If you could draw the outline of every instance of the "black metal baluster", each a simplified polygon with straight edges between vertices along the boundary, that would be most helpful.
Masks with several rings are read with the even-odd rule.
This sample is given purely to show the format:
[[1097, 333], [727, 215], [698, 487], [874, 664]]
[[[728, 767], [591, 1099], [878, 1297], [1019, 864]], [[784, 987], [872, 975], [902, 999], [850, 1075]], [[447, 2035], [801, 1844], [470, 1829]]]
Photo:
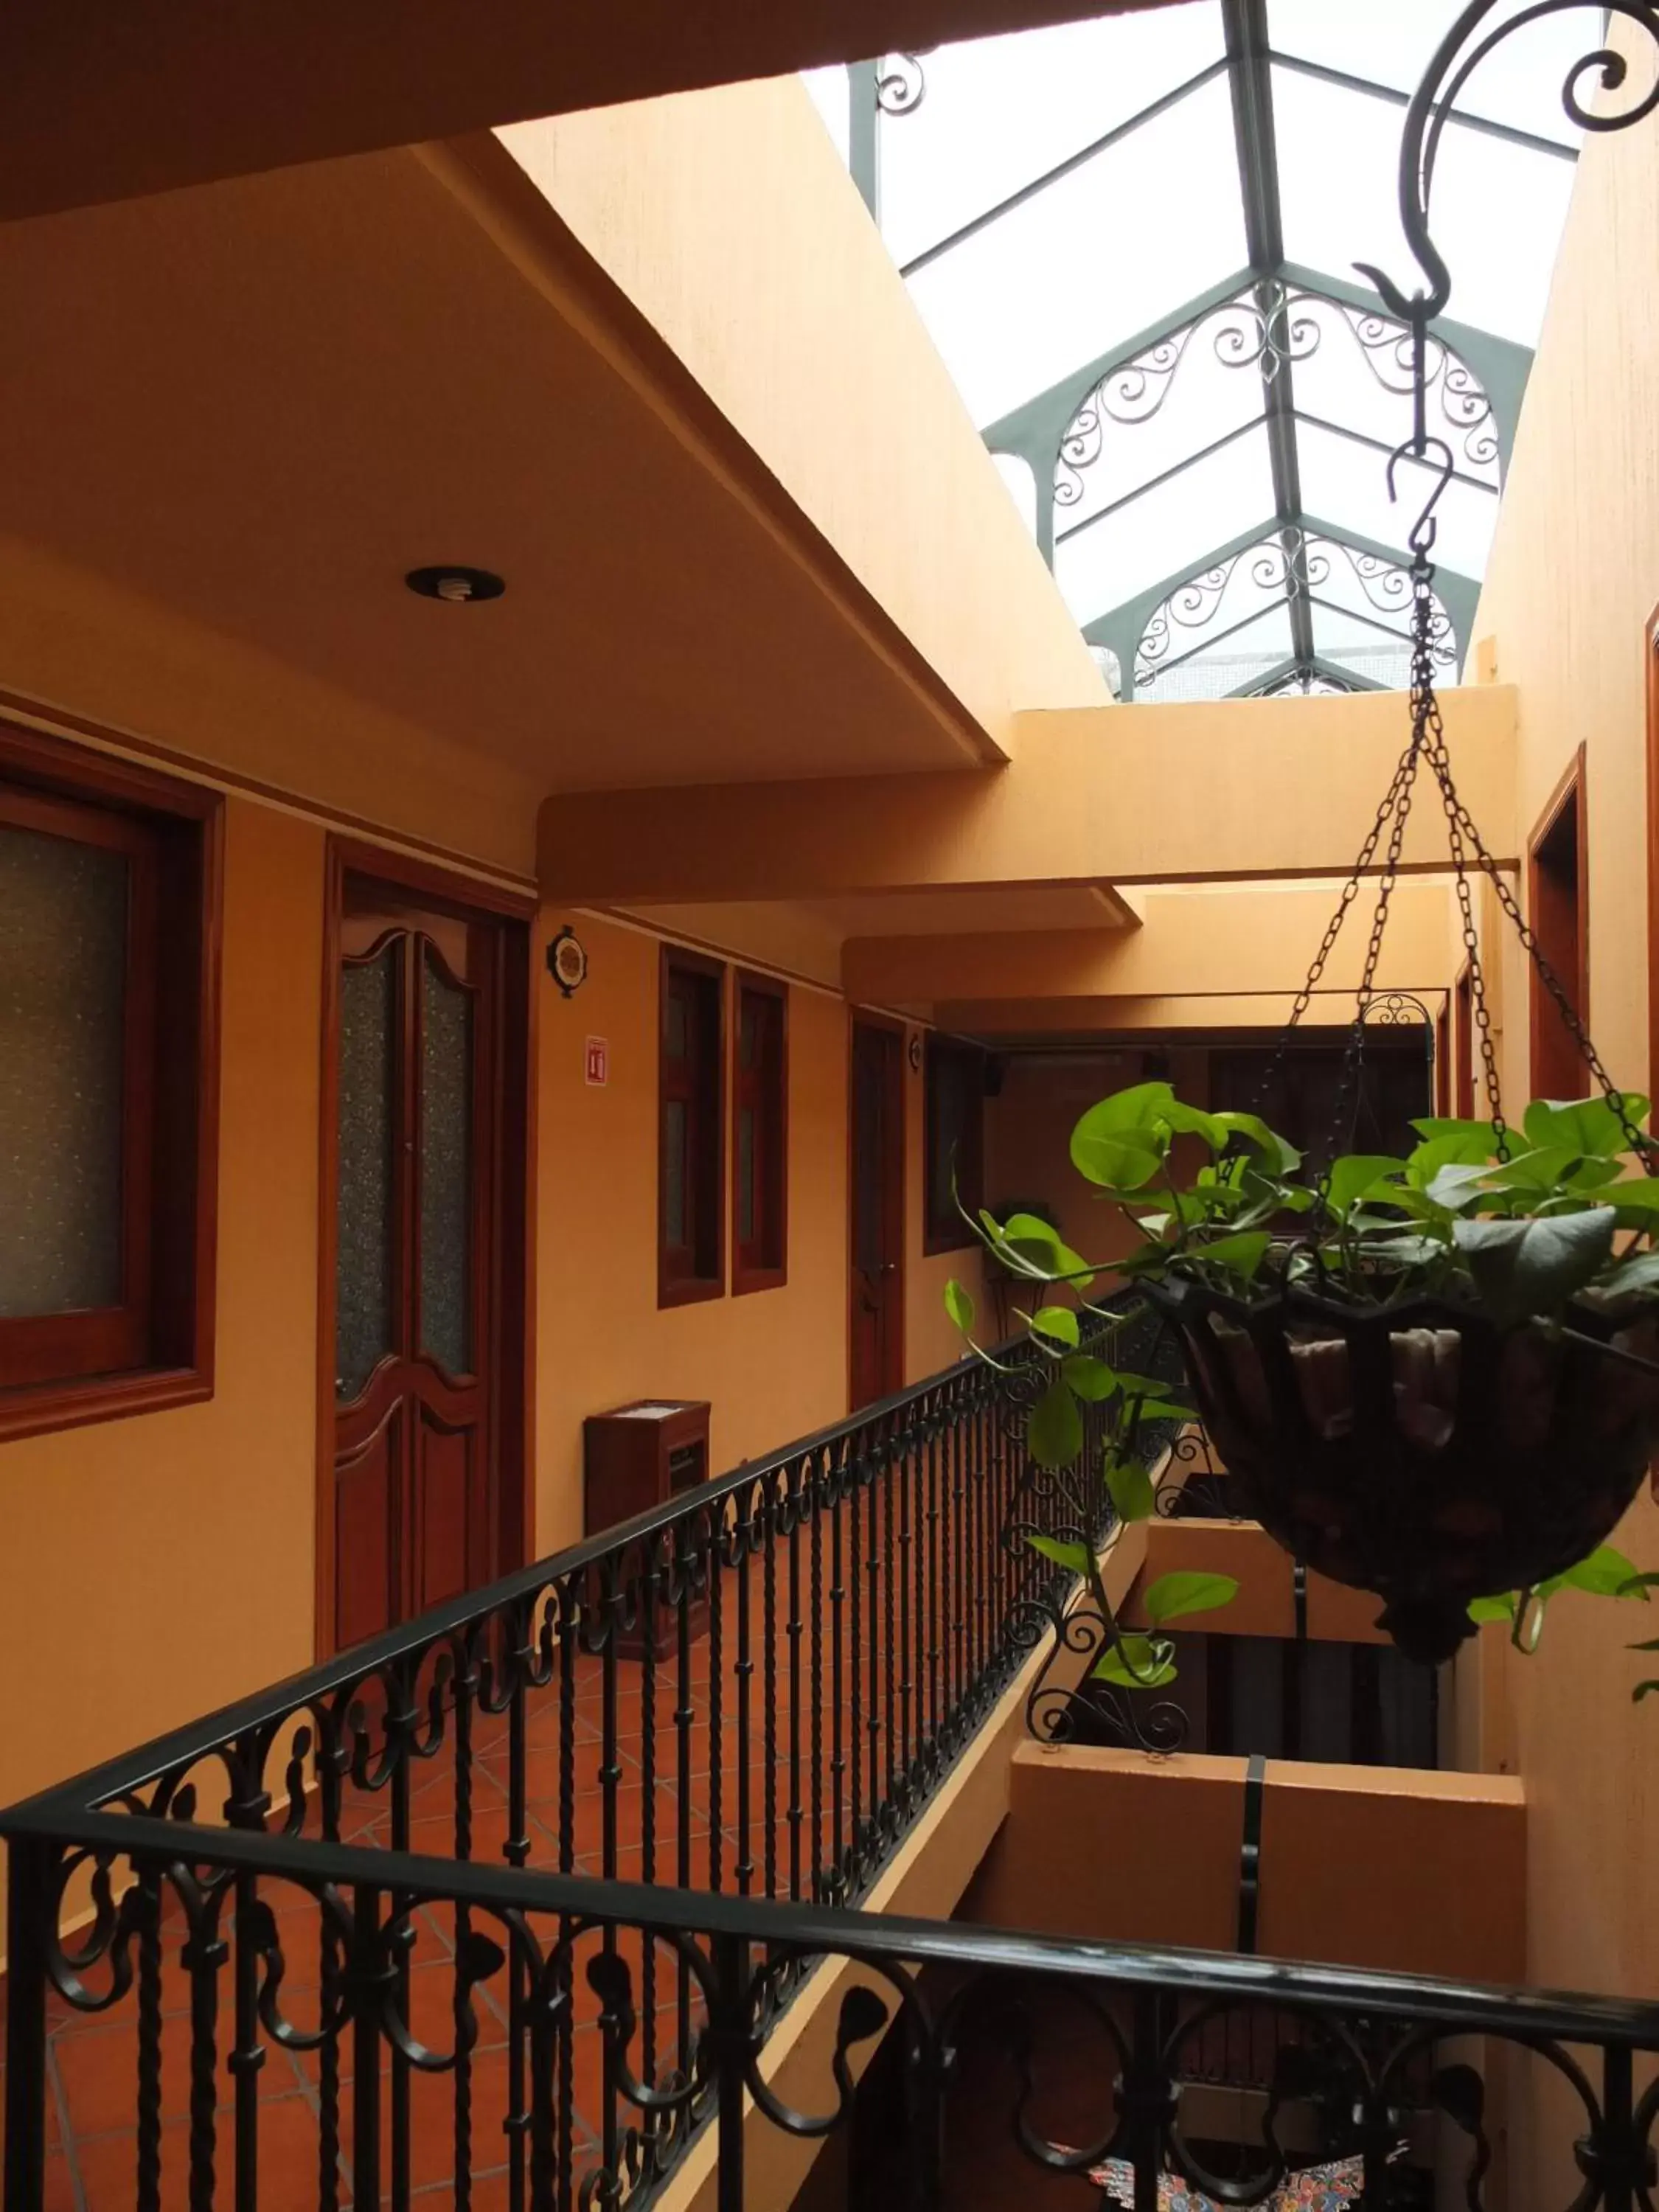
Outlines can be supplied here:
[[216, 2136], [218, 1974], [228, 1948], [216, 1926], [220, 1898], [198, 1898], [180, 1961], [190, 1976], [189, 2212], [215, 2212]]
[[[559, 2112], [557, 2176], [561, 2203], [568, 2205], [573, 2184], [574, 2077], [574, 2023], [568, 1954], [562, 1950], [565, 2003], [553, 2014], [547, 2014], [548, 1989], [544, 1985], [537, 1993], [538, 2020], [532, 2036], [531, 2133], [532, 2198], [537, 2203], [535, 2185], [537, 2106], [552, 2100], [554, 2072], [556, 2069]], [[560, 1872], [571, 1873], [574, 1862], [574, 1778], [578, 1674], [582, 1656], [581, 1634], [584, 1616], [592, 1599], [592, 1577], [568, 1582], [561, 1590], [558, 1628], [559, 1707], [558, 1758], [559, 1828], [557, 1852]], [[550, 2040], [544, 2071], [537, 2072], [535, 2034], [540, 2033]], [[553, 2153], [551, 2112], [543, 2119], [543, 2136], [549, 2156]], [[568, 1931], [561, 1924], [562, 1947]], [[611, 2070], [607, 2062], [605, 2071], [607, 2085]]]
[[[641, 1680], [640, 1756], [641, 1773], [641, 1881], [649, 1887], [656, 1879], [655, 1831], [656, 1810], [655, 1714], [659, 1624], [658, 1604], [658, 1563], [663, 1540], [655, 1536], [640, 1545], [641, 1565]], [[641, 1978], [643, 2023], [643, 2079], [647, 2086], [654, 2086], [657, 2074], [656, 1975], [655, 1936], [647, 1931], [642, 1937]]]
[[236, 2212], [257, 2212], [258, 2189], [258, 2077], [264, 2067], [265, 2053], [260, 2041], [258, 2002], [259, 1955], [256, 1942], [256, 1911], [258, 1903], [257, 1875], [244, 1870], [234, 1877], [233, 1977], [235, 2033], [228, 2066], [234, 2080], [234, 2195]]
[[738, 1893], [746, 1896], [750, 1893], [754, 1868], [751, 1828], [750, 1688], [754, 1669], [751, 1649], [751, 1559], [756, 1497], [752, 1489], [747, 1492], [735, 1533], [738, 1545], [737, 1574], [737, 1654], [734, 1669], [737, 1685], [738, 1767], [737, 1787], [737, 1853], [734, 1871]]
[[[141, 1869], [134, 1911], [137, 1927], [137, 2212], [161, 2212], [162, 2014], [161, 1892], [159, 1876], [151, 1869]], [[5, 2200], [9, 2207], [12, 2201], [9, 2176]]]
[[724, 1935], [714, 1938], [715, 1996], [712, 2008], [710, 2042], [715, 2064], [718, 2101], [716, 2198], [717, 2212], [744, 2212], [744, 2154], [745, 2076], [750, 2053], [748, 1944], [743, 1936]]
[[[453, 2083], [453, 2184], [456, 2212], [470, 2212], [471, 2199], [472, 2071], [471, 2050], [462, 2026], [470, 1994], [464, 1975], [464, 1963], [470, 1954], [471, 1908], [462, 1899], [455, 1906], [455, 1994], [454, 2019], [456, 2060]], [[457, 1674], [454, 1687], [454, 1855], [459, 1861], [469, 1863], [472, 1855], [472, 1717], [477, 1675], [470, 1657]]]
[[9, 2212], [41, 2212], [46, 2181], [46, 2006], [48, 1931], [55, 1923], [57, 1905], [52, 1886], [52, 1844], [32, 1837], [16, 1837], [9, 1844], [4, 2202]]
[[776, 1556], [779, 1492], [785, 1477], [775, 1474], [766, 1480], [762, 1502], [763, 1632], [763, 1869], [764, 1894], [770, 1899], [777, 1895], [777, 1770], [779, 1755], [777, 1737], [778, 1660], [776, 1612]]
[[[677, 1829], [676, 1887], [689, 1889], [692, 1885], [691, 1816], [692, 1813], [691, 1731], [695, 1711], [691, 1680], [691, 1620], [696, 1563], [691, 1538], [693, 1523], [689, 1514], [676, 1525], [677, 1703], [672, 1715], [677, 1734]], [[677, 2067], [683, 2074], [689, 2069], [691, 2044], [691, 1977], [684, 1956], [677, 1954]]]
[[949, 1541], [950, 1553], [950, 1629], [947, 1641], [951, 1663], [951, 1741], [953, 1749], [961, 1742], [968, 1674], [966, 1587], [965, 1473], [971, 1426], [966, 1422], [953, 1432], [951, 1475]]
[[789, 1896], [792, 1900], [802, 1900], [802, 1822], [805, 1816], [801, 1794], [803, 1661], [802, 1641], [800, 1529], [810, 1500], [810, 1462], [799, 1464], [789, 1477], [790, 1520], [788, 1539], [788, 1618], [787, 1632], [789, 1649]]
[[847, 1509], [848, 1519], [849, 1657], [850, 1664], [848, 1730], [851, 1746], [849, 1800], [850, 1840], [855, 1865], [862, 1864], [866, 1844], [866, 1824], [864, 1810], [864, 1760], [867, 1656], [863, 1592], [865, 1573], [862, 1516], [863, 1509], [861, 1438], [848, 1441]]
[[[411, 2185], [411, 2072], [405, 2055], [394, 2044], [390, 2054], [390, 2192], [392, 2212], [407, 2212]], [[388, 1732], [396, 1746], [396, 1760], [391, 1779], [391, 1838], [393, 1851], [407, 1851], [410, 1847], [410, 1733], [415, 1717], [412, 1703], [413, 1662], [398, 1674], [400, 1711], [387, 1719]], [[398, 1939], [395, 1950], [396, 1999], [399, 2015], [406, 2021], [409, 2017], [409, 1945]], [[396, 1891], [391, 1896], [387, 1940], [402, 1936], [410, 1928], [406, 1917], [414, 1900]]]
[[[604, 1615], [600, 1628], [601, 1702], [601, 1874], [607, 1882], [617, 1880], [618, 1863], [617, 1804], [621, 1773], [617, 1708], [619, 1647], [626, 1586], [618, 1582], [603, 1590]], [[602, 2042], [602, 2161], [608, 2174], [617, 2174], [619, 2166], [620, 2122], [617, 2069], [608, 2037]], [[600, 1939], [605, 1956], [614, 1955], [617, 1945], [614, 1924], [606, 1920]], [[568, 1737], [561, 1743], [562, 1760], [574, 1757], [574, 1742]], [[562, 1826], [574, 1831], [574, 1795], [570, 1820], [565, 1820], [562, 1803]]]
[[722, 1887], [723, 1856], [723, 1638], [725, 1587], [723, 1567], [724, 1502], [714, 1504], [709, 1515], [708, 1562], [708, 1651], [709, 1777], [710, 1832], [708, 1851], [709, 1888], [717, 1894]]
[[[319, 2212], [338, 2212], [340, 2192], [340, 2012], [345, 1984], [345, 1960], [342, 1936], [333, 1914], [319, 1905], [319, 2019], [336, 2023], [331, 2030], [326, 2028], [319, 2054]], [[341, 1712], [338, 1704], [328, 1708], [319, 1732], [317, 1772], [322, 1835], [329, 1842], [339, 1841], [347, 1758], [340, 1735]]]
[[880, 1533], [882, 1500], [880, 1493], [885, 1476], [876, 1430], [867, 1427], [861, 1438], [860, 1491], [854, 1496], [854, 1516], [867, 1514], [866, 1540], [867, 1601], [866, 1654], [868, 1668], [868, 1697], [863, 1741], [854, 1753], [867, 1758], [868, 1815], [866, 1862], [873, 1866], [878, 1856], [881, 1821], [886, 1802], [881, 1779], [882, 1725], [881, 1599], [885, 1562]]
[[[830, 1594], [831, 1756], [830, 1764], [831, 1831], [829, 1881], [833, 1893], [841, 1887], [843, 1865], [843, 1816], [845, 1809], [845, 1672], [842, 1639], [846, 1589], [844, 1571], [842, 1501], [843, 1492], [842, 1469], [833, 1467], [830, 1478]], [[854, 1480], [850, 1493], [853, 1512], [856, 1514], [859, 1494]], [[859, 1756], [855, 1735], [853, 1755]]]
[[1650, 2179], [1644, 2172], [1647, 2160], [1633, 2120], [1633, 2067], [1632, 2049], [1620, 2044], [1603, 2046], [1603, 2114], [1598, 2139], [1595, 2143], [1595, 2164], [1602, 2183], [1604, 2212], [1632, 2212], [1638, 2201], [1637, 2190]]
[[883, 1547], [885, 1759], [884, 1805], [890, 1821], [899, 1811], [899, 1775], [898, 1675], [901, 1662], [897, 1623], [897, 1601], [904, 1564], [896, 1527], [902, 1492], [907, 1478], [908, 1426], [896, 1415], [887, 1426], [882, 1458], [884, 1540]]
[[354, 1892], [354, 1927], [351, 1980], [354, 2038], [352, 2191], [353, 2212], [375, 2212], [380, 2203], [380, 1898], [379, 1891], [362, 1884]]
[[[509, 1865], [520, 1869], [527, 1863], [530, 1850], [527, 1808], [527, 1702], [530, 1691], [534, 1608], [527, 1603], [513, 1623], [514, 1646], [507, 1662], [514, 1669], [507, 1708], [508, 1765], [507, 1833], [502, 1852]], [[507, 2189], [509, 2212], [525, 2212], [526, 2180], [526, 2142], [529, 2122], [527, 2057], [528, 2021], [526, 1968], [517, 1944], [511, 1946], [508, 1964], [508, 2038], [507, 2101], [504, 2127], [507, 2148]]]
[[929, 1774], [937, 1775], [939, 1767], [939, 1747], [941, 1718], [940, 1572], [939, 1489], [941, 1458], [954, 1407], [954, 1389], [947, 1390], [944, 1417], [928, 1438], [926, 1472], [925, 1531], [921, 1551], [925, 1614], [926, 1662], [925, 1736]]
[[[561, 2040], [559, 2028], [568, 2007], [568, 1964], [562, 1948], [538, 1974], [530, 2001], [529, 2070], [529, 2173], [531, 2212], [556, 2212], [556, 2176], [554, 2123], [556, 2059]], [[567, 1998], [562, 2012], [554, 1996], [555, 1987]]]
[[825, 1618], [823, 1601], [823, 1525], [827, 1474], [823, 1461], [818, 1462], [811, 1476], [811, 1514], [810, 1539], [811, 1623], [811, 1669], [810, 1726], [811, 1733], [811, 1894], [814, 1901], [821, 1900], [824, 1893], [823, 1874], [823, 1726], [824, 1636]]
[[913, 1494], [927, 1447], [925, 1413], [919, 1407], [904, 1457], [900, 1507], [899, 1565], [900, 1572], [900, 1735], [899, 1772], [902, 1808], [907, 1815], [912, 1804], [918, 1674], [915, 1646], [916, 1568], [917, 1547], [915, 1540]]

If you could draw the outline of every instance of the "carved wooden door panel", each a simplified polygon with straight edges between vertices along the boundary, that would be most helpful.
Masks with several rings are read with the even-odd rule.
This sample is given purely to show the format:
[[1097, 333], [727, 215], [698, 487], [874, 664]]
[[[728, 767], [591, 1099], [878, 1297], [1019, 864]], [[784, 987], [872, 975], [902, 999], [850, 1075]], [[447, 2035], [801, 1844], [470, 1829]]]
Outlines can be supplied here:
[[417, 910], [387, 889], [348, 877], [338, 980], [334, 1473], [335, 1646], [349, 1645], [488, 1578], [493, 1499], [491, 1250], [495, 1110], [489, 1087], [499, 971], [493, 920]]

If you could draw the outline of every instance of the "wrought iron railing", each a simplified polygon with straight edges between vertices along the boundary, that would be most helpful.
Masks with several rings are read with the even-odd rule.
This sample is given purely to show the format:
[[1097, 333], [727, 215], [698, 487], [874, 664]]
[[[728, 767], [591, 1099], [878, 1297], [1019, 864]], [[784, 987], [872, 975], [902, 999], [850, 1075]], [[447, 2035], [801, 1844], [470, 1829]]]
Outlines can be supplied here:
[[[252, 1871], [223, 1886], [206, 1870], [255, 1863], [205, 1857], [213, 1828], [279, 1842], [296, 1869], [321, 1844], [840, 1907], [860, 1899], [1062, 1605], [1071, 1579], [1007, 1532], [1024, 1468], [1020, 1422], [1000, 1376], [971, 1359], [852, 1419], [83, 1777], [0, 1821], [11, 1838], [7, 2207], [40, 2204], [47, 2009], [129, 2026], [137, 2205], [153, 2207], [175, 2045], [188, 2043], [191, 2205], [220, 2203], [215, 2087], [224, 2063], [234, 2078], [231, 2166], [239, 2209], [255, 2195], [261, 2053], [273, 2043], [301, 2057], [316, 2124], [318, 2203], [342, 2202], [348, 2021], [361, 2069], [377, 2035], [387, 2041], [386, 2179], [397, 2204], [410, 2194], [416, 2087], [433, 2065], [411, 2039], [410, 2002], [447, 1972], [458, 2018], [477, 1988], [501, 1988], [501, 2101], [488, 2122], [520, 2206], [533, 2138], [535, 1947], [520, 1940], [497, 1962], [458, 1909], [442, 1930], [415, 1909], [431, 1878], [403, 1887], [360, 1868], [353, 1885], [377, 1894], [380, 2026], [362, 2027], [368, 1935], [325, 1900], [307, 1944], [317, 1995], [308, 2031], [282, 2026], [280, 1946]], [[608, 2045], [574, 2087], [578, 2032], [599, 2024], [599, 1996], [580, 1992], [555, 2038], [565, 2094], [556, 2155], [562, 2202], [577, 2178], [613, 2199], [648, 2185], [680, 2138], [626, 2121], [632, 2075]], [[696, 1971], [684, 1950], [647, 1936], [636, 1955], [644, 2081], [690, 2079], [702, 2030]], [[477, 2153], [477, 2069], [459, 2049], [446, 2068], [457, 2178]], [[362, 2112], [349, 2163], [361, 2203], [379, 2143]], [[170, 1897], [185, 1947], [164, 1973]], [[171, 1841], [147, 1859], [140, 1845], [161, 1821]], [[80, 1915], [90, 1932], [60, 1944], [55, 1931]], [[1025, 1522], [1049, 1525], [1028, 1498]]]

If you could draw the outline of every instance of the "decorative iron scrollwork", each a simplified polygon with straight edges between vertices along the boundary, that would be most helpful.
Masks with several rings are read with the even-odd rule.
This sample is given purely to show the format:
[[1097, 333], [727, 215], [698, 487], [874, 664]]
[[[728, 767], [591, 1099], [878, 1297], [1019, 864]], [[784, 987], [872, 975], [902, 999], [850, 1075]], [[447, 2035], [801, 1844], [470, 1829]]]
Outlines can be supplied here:
[[924, 101], [927, 88], [922, 60], [927, 49], [917, 52], [898, 52], [884, 54], [878, 64], [875, 88], [877, 105], [882, 113], [896, 118], [915, 112]]

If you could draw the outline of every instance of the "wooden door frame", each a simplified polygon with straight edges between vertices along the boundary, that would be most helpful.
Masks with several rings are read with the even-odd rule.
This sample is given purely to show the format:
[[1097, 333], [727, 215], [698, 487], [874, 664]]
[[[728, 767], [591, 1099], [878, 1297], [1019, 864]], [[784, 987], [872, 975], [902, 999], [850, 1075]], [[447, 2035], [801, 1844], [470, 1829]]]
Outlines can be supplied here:
[[[1582, 740], [1556, 784], [1529, 836], [1527, 848], [1527, 920], [1536, 931], [1539, 906], [1540, 851], [1557, 826], [1568, 801], [1576, 800], [1577, 972], [1571, 981], [1577, 995], [1576, 1013], [1587, 1031], [1589, 1025], [1589, 908], [1587, 767], [1587, 747]], [[1528, 1092], [1532, 1095], [1537, 1083], [1543, 1030], [1543, 1015], [1547, 999], [1536, 969], [1528, 964]]]
[[325, 851], [320, 1043], [315, 1547], [315, 1652], [319, 1662], [333, 1656], [336, 1595], [334, 1467], [339, 975], [346, 878], [361, 875], [453, 913], [484, 916], [512, 925], [501, 932], [497, 994], [501, 1012], [493, 1055], [501, 1097], [499, 1141], [492, 1146], [491, 1212], [500, 1231], [493, 1257], [495, 1327], [490, 1386], [498, 1486], [491, 1534], [492, 1575], [506, 1571], [529, 1559], [534, 1547], [534, 1486], [528, 1475], [534, 1426], [535, 1091], [537, 1006], [532, 949], [538, 901], [417, 857], [331, 833]]
[[908, 1066], [908, 1024], [896, 1018], [863, 1008], [849, 1006], [847, 1037], [847, 1085], [846, 1398], [852, 1411], [854, 1327], [853, 1316], [856, 1215], [856, 1151], [855, 1038], [859, 1027], [885, 1032], [896, 1039], [891, 1097], [896, 1107], [897, 1140], [884, 1165], [883, 1207], [887, 1224], [893, 1230], [898, 1347], [896, 1389], [903, 1386], [907, 1356], [908, 1236], [907, 1198], [909, 1137]]

